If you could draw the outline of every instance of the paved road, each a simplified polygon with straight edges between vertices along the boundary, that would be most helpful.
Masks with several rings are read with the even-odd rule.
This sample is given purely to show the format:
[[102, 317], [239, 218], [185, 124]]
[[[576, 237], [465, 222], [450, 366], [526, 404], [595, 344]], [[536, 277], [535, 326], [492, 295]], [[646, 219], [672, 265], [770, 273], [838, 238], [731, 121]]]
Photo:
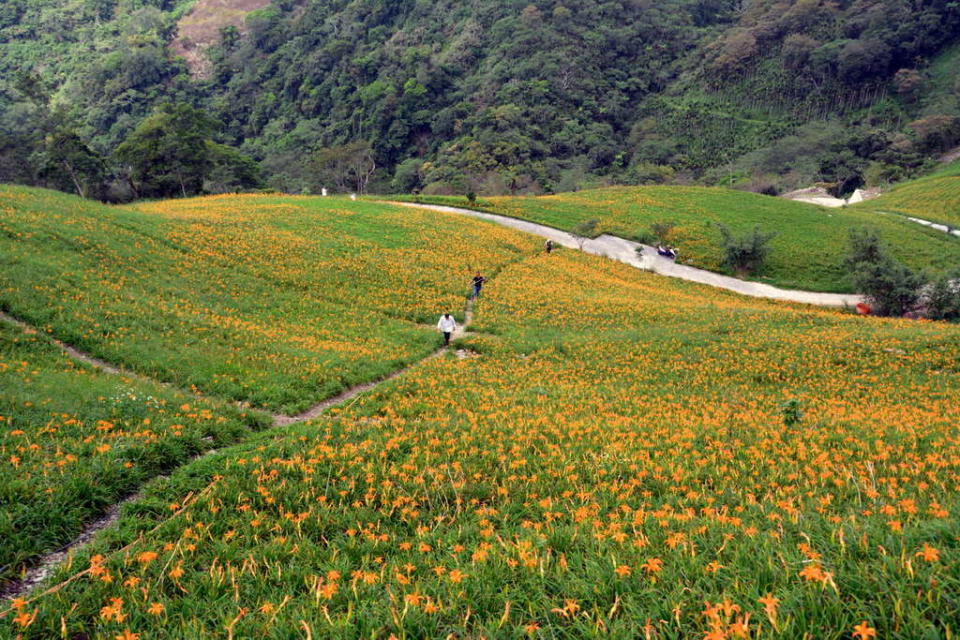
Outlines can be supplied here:
[[[853, 306], [862, 301], [861, 297], [854, 294], [837, 294], [784, 289], [761, 283], [747, 281], [678, 263], [658, 255], [655, 248], [614, 236], [604, 234], [594, 239], [586, 240], [583, 245], [583, 251], [613, 259], [644, 270], [667, 276], [700, 283], [750, 296], [833, 307]], [[547, 226], [510, 217], [447, 206], [397, 202], [393, 204], [479, 218], [552, 240], [556, 244], [575, 249], [580, 249], [577, 239], [569, 233]], [[643, 249], [642, 257], [637, 251], [638, 247]]]
[[960, 237], [960, 230], [948, 226], [943, 224], [937, 223], [927, 220], [909, 216], [907, 216], [907, 219], [915, 223], [955, 236]]

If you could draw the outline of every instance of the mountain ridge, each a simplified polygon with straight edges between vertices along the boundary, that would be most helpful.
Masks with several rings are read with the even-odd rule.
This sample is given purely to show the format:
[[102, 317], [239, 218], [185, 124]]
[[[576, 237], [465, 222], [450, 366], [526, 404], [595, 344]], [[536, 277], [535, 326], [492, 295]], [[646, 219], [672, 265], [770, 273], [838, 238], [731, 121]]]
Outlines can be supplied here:
[[[31, 72], [51, 86], [49, 102], [62, 108], [80, 139], [106, 160], [160, 104], [187, 102], [216, 118], [215, 140], [240, 149], [259, 163], [270, 187], [295, 193], [331, 189], [444, 193], [542, 193], [613, 184], [685, 183], [724, 184], [772, 194], [818, 182], [832, 183], [841, 192], [918, 175], [933, 166], [935, 157], [960, 142], [959, 8], [946, 0], [917, 0], [909, 11], [894, 0], [754, 0], [588, 1], [569, 5], [553, 0], [510, 2], [315, 2], [247, 0], [13, 0], [0, 11], [0, 68], [8, 78]], [[41, 175], [17, 175], [16, 168], [37, 163], [10, 150], [17, 146], [42, 147], [29, 101], [9, 80], [0, 85], [0, 180], [56, 186]], [[40, 29], [65, 12], [72, 30]], [[123, 166], [112, 166], [114, 184], [122, 184]], [[221, 11], [218, 20], [206, 21], [212, 10]]]

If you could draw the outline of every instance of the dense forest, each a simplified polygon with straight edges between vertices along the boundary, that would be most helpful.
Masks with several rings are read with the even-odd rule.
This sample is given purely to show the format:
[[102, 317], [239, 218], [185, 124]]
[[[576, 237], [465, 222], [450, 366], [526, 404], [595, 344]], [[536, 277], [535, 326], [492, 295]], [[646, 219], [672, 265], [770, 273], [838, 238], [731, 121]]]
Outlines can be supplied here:
[[881, 184], [925, 171], [941, 154], [960, 143], [960, 3], [946, 0], [518, 0], [365, 0], [218, 0], [232, 9], [203, 48], [184, 35], [207, 0], [3, 0], [0, 13], [0, 182], [36, 183], [110, 201], [267, 187], [291, 192], [342, 191], [422, 191], [434, 193], [533, 193], [572, 190], [607, 183], [701, 182], [729, 184], [772, 194], [820, 181], [843, 193], [865, 183]]

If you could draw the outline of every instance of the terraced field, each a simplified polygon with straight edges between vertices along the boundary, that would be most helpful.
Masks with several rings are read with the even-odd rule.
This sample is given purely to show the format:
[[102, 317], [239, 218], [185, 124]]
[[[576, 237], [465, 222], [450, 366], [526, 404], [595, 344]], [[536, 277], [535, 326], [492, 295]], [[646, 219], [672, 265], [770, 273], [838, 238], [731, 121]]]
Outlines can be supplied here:
[[[460, 352], [429, 360], [311, 423], [275, 429], [186, 466], [146, 488], [144, 499], [125, 508], [119, 527], [75, 555], [52, 579], [51, 588], [0, 606], [0, 637], [179, 638], [381, 638], [395, 637], [582, 638], [905, 638], [954, 636], [960, 616], [960, 403], [956, 401], [960, 327], [948, 324], [863, 318], [837, 311], [763, 301], [647, 274], [624, 265], [569, 250], [543, 256], [538, 243], [493, 226], [431, 213], [429, 229], [448, 229], [448, 241], [468, 245], [472, 233], [500, 239], [502, 260], [476, 307], [472, 336], [460, 341]], [[188, 219], [210, 225], [209, 236], [248, 233], [230, 246], [256, 243], [260, 229], [294, 223], [266, 213], [247, 229], [198, 201], [162, 204], [164, 226]], [[357, 237], [384, 229], [384, 207], [336, 204]], [[43, 418], [26, 419], [19, 401], [4, 415], [39, 432]], [[290, 229], [314, 243], [321, 215]], [[241, 264], [256, 273], [271, 271], [255, 251]], [[323, 255], [332, 262], [345, 251], [334, 244]], [[262, 210], [264, 201], [238, 205]]]
[[858, 208], [828, 209], [808, 204], [720, 188], [678, 187], [618, 187], [540, 197], [484, 198], [471, 205], [462, 197], [410, 196], [395, 199], [468, 207], [550, 225], [568, 231], [591, 219], [600, 221], [596, 231], [652, 243], [650, 225], [659, 222], [671, 222], [676, 224], [670, 242], [679, 248], [681, 261], [689, 265], [725, 273], [718, 223], [726, 226], [739, 236], [758, 226], [764, 231], [775, 231], [767, 266], [755, 279], [786, 288], [831, 292], [851, 292], [851, 286], [843, 266], [850, 230], [865, 227], [875, 228], [890, 246], [891, 253], [909, 265], [939, 273], [953, 268], [960, 260], [960, 243], [939, 233], [894, 217], [876, 215], [870, 210]]

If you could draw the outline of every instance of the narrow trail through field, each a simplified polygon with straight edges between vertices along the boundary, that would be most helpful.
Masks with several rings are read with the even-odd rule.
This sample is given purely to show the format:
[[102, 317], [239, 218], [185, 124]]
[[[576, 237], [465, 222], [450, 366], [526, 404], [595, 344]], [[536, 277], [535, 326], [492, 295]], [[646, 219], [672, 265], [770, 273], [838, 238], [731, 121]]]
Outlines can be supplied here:
[[[382, 378], [350, 388], [338, 395], [323, 401], [303, 412], [294, 416], [274, 414], [274, 427], [285, 426], [315, 419], [332, 407], [346, 402], [383, 383], [397, 378], [419, 364], [441, 356], [447, 351], [447, 347], [441, 347], [424, 358], [408, 365]], [[460, 338], [470, 335], [465, 331], [473, 319], [473, 299], [467, 301], [464, 312], [464, 322], [456, 328], [452, 338]]]
[[106, 512], [88, 525], [84, 529], [75, 539], [60, 548], [41, 557], [33, 567], [26, 571], [22, 579], [6, 584], [0, 584], [0, 600], [21, 597], [46, 580], [56, 569], [73, 551], [89, 542], [101, 531], [110, 527], [118, 520], [121, 508], [127, 503], [132, 502], [140, 497], [140, 493], [135, 493], [126, 497], [118, 503], [110, 506]]
[[[0, 584], [0, 601], [21, 597], [42, 583], [75, 551], [89, 542], [100, 532], [112, 526], [119, 519], [122, 506], [139, 498], [140, 492], [125, 497], [88, 525], [70, 542], [55, 551], [46, 554], [37, 559], [34, 565], [18, 580], [5, 584]], [[448, 352], [449, 348], [444, 345], [425, 357], [377, 380], [354, 386], [338, 395], [328, 399], [295, 416], [273, 414], [273, 427], [283, 427], [311, 420], [319, 417], [331, 408], [353, 399], [383, 383], [397, 378], [420, 364], [437, 358]], [[146, 380], [169, 387], [171, 385], [125, 371], [82, 352], [51, 337], [47, 336], [52, 342], [72, 358], [109, 374]], [[473, 299], [466, 301], [464, 312], [464, 322], [457, 326], [452, 338], [462, 338], [470, 335], [466, 330], [473, 320]], [[0, 312], [0, 321], [14, 325], [30, 335], [41, 334], [38, 330], [6, 313]], [[184, 463], [181, 467], [217, 453], [219, 449], [211, 449]], [[462, 358], [460, 352], [456, 352], [457, 358]], [[193, 394], [187, 394], [199, 398]]]
[[[511, 217], [448, 206], [397, 202], [391, 204], [479, 218], [552, 240], [556, 244], [616, 260], [656, 274], [686, 280], [732, 291], [743, 295], [832, 307], [853, 306], [863, 301], [863, 297], [853, 294], [839, 294], [783, 289], [766, 284], [748, 281], [677, 263], [667, 258], [659, 256], [653, 247], [606, 234], [583, 241], [582, 248], [579, 240], [571, 234], [552, 227]], [[642, 256], [637, 250], [642, 248]]]
[[[71, 358], [109, 374], [152, 383], [176, 390], [183, 394], [199, 400], [210, 401], [217, 398], [197, 394], [163, 381], [126, 370], [83, 352], [53, 337], [6, 313], [0, 311], [0, 320], [18, 328], [28, 335], [42, 335]], [[396, 378], [421, 362], [438, 357], [445, 352], [445, 348], [440, 348], [427, 356], [379, 379], [354, 386], [333, 397], [327, 399], [296, 415], [269, 413], [273, 420], [273, 426], [285, 426], [310, 420], [319, 416], [332, 407], [349, 400], [382, 383]], [[473, 320], [473, 301], [469, 300], [466, 304], [463, 324], [458, 326], [453, 337], [458, 338], [470, 335], [464, 330]], [[259, 411], [265, 410], [237, 402], [238, 407]]]
[[76, 349], [48, 335], [40, 333], [40, 331], [26, 323], [0, 311], [0, 320], [19, 328], [25, 333], [29, 335], [43, 335], [73, 359], [79, 361], [110, 374], [117, 375], [122, 375], [135, 378], [140, 378], [135, 374], [125, 372], [118, 368], [102, 360], [95, 358]]

